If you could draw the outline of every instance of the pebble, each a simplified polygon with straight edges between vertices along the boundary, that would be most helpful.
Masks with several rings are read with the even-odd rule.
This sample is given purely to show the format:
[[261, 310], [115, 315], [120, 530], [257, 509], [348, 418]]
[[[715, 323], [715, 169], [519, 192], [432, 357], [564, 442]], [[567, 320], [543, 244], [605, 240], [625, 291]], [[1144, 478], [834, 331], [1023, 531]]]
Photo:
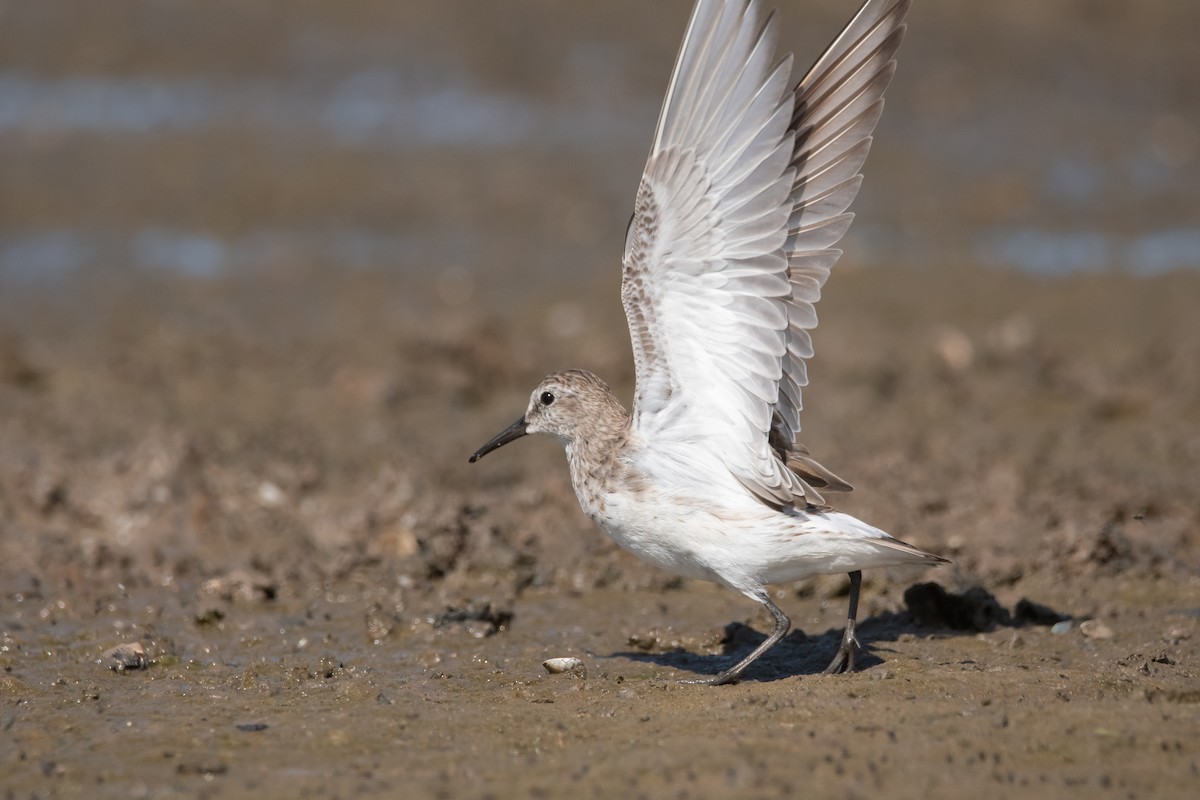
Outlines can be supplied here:
[[138, 642], [131, 642], [118, 645], [106, 651], [101, 658], [102, 663], [106, 663], [110, 669], [123, 674], [128, 671], [148, 669], [149, 659], [142, 644]]
[[1059, 635], [1069, 633], [1072, 629], [1074, 624], [1072, 620], [1064, 620], [1053, 625], [1050, 629], [1051, 634]]
[[545, 660], [542, 664], [549, 674], [560, 674], [569, 672], [574, 673], [582, 677], [586, 677], [586, 667], [581, 659], [574, 657], [558, 657]]
[[958, 329], [946, 328], [939, 332], [934, 347], [935, 351], [946, 366], [955, 371], [962, 371], [970, 368], [975, 360], [975, 346], [967, 335]]
[[1113, 631], [1109, 627], [1099, 620], [1092, 619], [1085, 621], [1080, 624], [1080, 631], [1086, 637], [1094, 639], [1109, 639], [1113, 638]]
[[269, 508], [277, 508], [285, 504], [287, 497], [282, 489], [272, 482], [267, 481], [260, 484], [257, 493], [260, 504]]
[[1165, 631], [1163, 635], [1164, 640], [1173, 645], [1177, 645], [1184, 640], [1190, 638], [1191, 632], [1186, 628], [1182, 626], [1173, 626]]

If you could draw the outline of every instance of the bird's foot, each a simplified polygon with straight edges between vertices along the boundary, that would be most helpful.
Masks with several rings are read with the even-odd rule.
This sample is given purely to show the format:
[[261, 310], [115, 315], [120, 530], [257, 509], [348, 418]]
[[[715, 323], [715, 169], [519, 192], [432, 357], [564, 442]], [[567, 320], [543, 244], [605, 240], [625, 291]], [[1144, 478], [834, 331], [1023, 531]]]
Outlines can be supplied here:
[[838, 650], [830, 664], [822, 673], [830, 675], [853, 672], [855, 667], [855, 658], [859, 648], [859, 644], [853, 633], [847, 632], [840, 644]]
[[679, 681], [681, 684], [694, 685], [726, 685], [736, 683], [740, 678], [741, 672], [730, 669], [721, 672], [711, 677], [699, 679], [687, 679]]

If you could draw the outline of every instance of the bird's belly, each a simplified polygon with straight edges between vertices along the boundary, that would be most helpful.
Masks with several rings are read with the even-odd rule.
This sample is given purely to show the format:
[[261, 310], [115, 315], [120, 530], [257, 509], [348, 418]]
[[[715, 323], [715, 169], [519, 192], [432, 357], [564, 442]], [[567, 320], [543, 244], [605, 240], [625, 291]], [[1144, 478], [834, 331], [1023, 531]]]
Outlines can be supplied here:
[[589, 503], [580, 498], [583, 509], [605, 534], [622, 548], [655, 565], [681, 576], [719, 582], [725, 582], [711, 564], [712, 546], [711, 539], [715, 520], [704, 510], [684, 504], [663, 502], [621, 494], [609, 494]]
[[794, 517], [766, 510], [755, 499], [743, 506], [716, 501], [712, 498], [689, 500], [663, 494], [614, 493], [594, 497], [590, 503], [580, 498], [584, 510], [617, 545], [649, 562], [678, 575], [717, 582], [748, 594], [765, 585], [797, 580], [810, 575], [845, 573], [860, 569], [911, 563], [919, 559], [881, 543], [888, 535], [848, 515], [834, 512]]

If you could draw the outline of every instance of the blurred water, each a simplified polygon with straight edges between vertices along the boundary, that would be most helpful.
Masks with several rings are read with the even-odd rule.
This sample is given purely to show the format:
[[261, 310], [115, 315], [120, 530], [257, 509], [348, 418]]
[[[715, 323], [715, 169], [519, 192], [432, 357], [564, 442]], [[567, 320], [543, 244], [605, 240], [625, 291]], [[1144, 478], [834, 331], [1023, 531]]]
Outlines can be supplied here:
[[[288, 266], [336, 265], [343, 268], [400, 271], [422, 269], [429, 253], [437, 253], [439, 263], [467, 266], [478, 263], [487, 243], [467, 229], [400, 235], [368, 230], [303, 231], [261, 230], [237, 239], [223, 239], [206, 232], [152, 227], [138, 230], [132, 236], [65, 230], [0, 236], [0, 288], [50, 288], [70, 278], [113, 264], [126, 264], [147, 273], [170, 272], [192, 279], [214, 279], [255, 271], [286, 270]], [[1150, 277], [1178, 270], [1200, 270], [1200, 229], [1167, 231], [1123, 238], [1094, 231], [1051, 231], [1026, 228], [980, 231], [975, 244], [974, 261], [988, 267], [1021, 270], [1048, 277], [1111, 271]], [[864, 225], [855, 238], [855, 263], [877, 267], [920, 267], [936, 261], [937, 241]]]
[[459, 264], [476, 262], [483, 243], [469, 231], [450, 230], [397, 236], [368, 230], [303, 231], [259, 230], [238, 239], [223, 239], [209, 233], [152, 227], [138, 230], [130, 236], [122, 234], [96, 234], [73, 229], [0, 236], [0, 282], [11, 287], [43, 288], [104, 265], [125, 264], [147, 273], [170, 272], [192, 279], [221, 278], [244, 272], [285, 269], [289, 266], [337, 265], [354, 269], [400, 269], [420, 263], [419, 255], [430, 252], [440, 252], [443, 262]]
[[1129, 237], [1120, 237], [1098, 231], [1051, 231], [1028, 228], [998, 230], [980, 233], [976, 253], [980, 263], [991, 266], [1015, 267], [1046, 276], [1062, 276], [1075, 273], [1117, 271], [1148, 277], [1177, 270], [1200, 269], [1200, 229], [1173, 230]]
[[490, 148], [521, 146], [584, 147], [647, 134], [630, 123], [629, 107], [614, 108], [600, 96], [596, 102], [570, 107], [553, 107], [519, 95], [481, 91], [468, 83], [439, 81], [439, 85], [417, 85], [404, 73], [377, 69], [353, 73], [330, 86], [243, 80], [231, 85], [200, 77], [174, 80], [146, 77], [125, 78], [78, 76], [53, 80], [12, 72], [0, 73], [0, 133], [33, 139], [65, 135], [145, 135], [242, 129], [275, 138], [297, 135], [326, 137], [334, 147], [398, 149], [468, 146]]
[[[546, 275], [562, 275], [614, 256], [667, 75], [638, 72], [626, 36], [571, 27], [569, 45], [560, 30], [522, 29], [537, 62], [520, 80], [496, 81], [471, 55], [488, 20], [452, 47], [404, 48], [399, 40], [333, 32], [288, 19], [283, 61], [265, 68], [218, 70], [210, 57], [197, 69], [119, 69], [117, 73], [40, 70], [0, 55], [0, 157], [24, 183], [0, 189], [11, 211], [0, 218], [0, 292], [49, 287], [101, 270], [177, 274], [198, 281], [297, 264], [418, 274], [432, 263], [476, 272], [494, 267], [496, 252], [509, 251], [508, 263], [547, 264]], [[1185, 101], [1195, 88], [1175, 74], [1174, 82], [1119, 80], [1124, 64], [1105, 72], [1063, 43], [1043, 82], [1034, 84], [1017, 68], [1007, 80], [992, 65], [936, 52], [949, 41], [932, 32], [902, 51], [902, 76], [892, 93], [846, 250], [860, 264], [903, 267], [936, 263], [1020, 270], [1050, 277], [1105, 270], [1145, 276], [1200, 268], [1200, 209], [1200, 123]], [[299, 191], [287, 180], [310, 165], [325, 165], [327, 185], [342, 179], [344, 156], [378, 162], [379, 176], [363, 173], [363, 193], [379, 199], [347, 211], [344, 197], [300, 183], [306, 205], [288, 217]], [[413, 173], [404, 166], [460, 157], [472, 163], [428, 185], [397, 185]], [[605, 206], [604, 216], [588, 210], [572, 182], [608, 183], [585, 202]], [[245, 149], [262, 155], [245, 157], [217, 180], [223, 154]], [[523, 185], [542, 167], [563, 183], [545, 189]], [[120, 215], [102, 208], [115, 193], [137, 197]], [[237, 213], [219, 214], [224, 198], [253, 195]], [[243, 186], [245, 163], [263, 167], [252, 192]], [[605, 259], [570, 256], [611, 240]], [[526, 54], [509, 50], [500, 63], [521, 63]], [[585, 235], [588, 228], [605, 229], [596, 241]], [[480, 163], [502, 165], [481, 176]], [[174, 190], [176, 206], [160, 200]]]

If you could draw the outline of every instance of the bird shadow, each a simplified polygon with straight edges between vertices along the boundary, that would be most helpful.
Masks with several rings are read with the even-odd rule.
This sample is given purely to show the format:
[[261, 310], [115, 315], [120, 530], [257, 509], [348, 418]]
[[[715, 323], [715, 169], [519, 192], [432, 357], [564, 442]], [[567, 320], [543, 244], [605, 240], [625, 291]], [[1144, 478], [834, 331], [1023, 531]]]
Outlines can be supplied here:
[[[909, 634], [949, 636], [968, 636], [1002, 627], [1023, 627], [1029, 625], [1052, 625], [1072, 618], [1045, 606], [1023, 598], [1010, 613], [986, 590], [976, 586], [960, 594], [949, 592], [936, 583], [924, 583], [909, 588], [905, 593], [906, 610], [879, 613], [857, 622], [856, 633], [860, 646], [855, 662], [856, 671], [886, 663], [872, 651]], [[770, 682], [798, 676], [822, 673], [833, 659], [843, 637], [843, 629], [839, 627], [812, 636], [796, 628], [748, 668], [741, 681]], [[680, 646], [661, 651], [631, 650], [612, 652], [610, 656], [694, 673], [703, 676], [713, 676], [730, 667], [764, 641], [768, 636], [741, 622], [734, 621], [724, 627], [718, 654], [702, 654], [689, 651]]]
[[[814, 636], [796, 628], [749, 667], [740, 681], [769, 682], [797, 676], [821, 673], [831, 662], [840, 644], [843, 632], [839, 627]], [[652, 652], [629, 650], [613, 652], [609, 657], [617, 657], [693, 673], [699, 676], [713, 676], [730, 667], [764, 641], [768, 636], [741, 622], [734, 621], [724, 626], [719, 654], [700, 654], [676, 646], [669, 650]], [[865, 669], [885, 662], [872, 653], [867, 643], [894, 640], [902, 633], [915, 627], [909, 619], [907, 626], [900, 620], [908, 614], [890, 612], [861, 620], [856, 630], [861, 646], [856, 658], [856, 669]]]

